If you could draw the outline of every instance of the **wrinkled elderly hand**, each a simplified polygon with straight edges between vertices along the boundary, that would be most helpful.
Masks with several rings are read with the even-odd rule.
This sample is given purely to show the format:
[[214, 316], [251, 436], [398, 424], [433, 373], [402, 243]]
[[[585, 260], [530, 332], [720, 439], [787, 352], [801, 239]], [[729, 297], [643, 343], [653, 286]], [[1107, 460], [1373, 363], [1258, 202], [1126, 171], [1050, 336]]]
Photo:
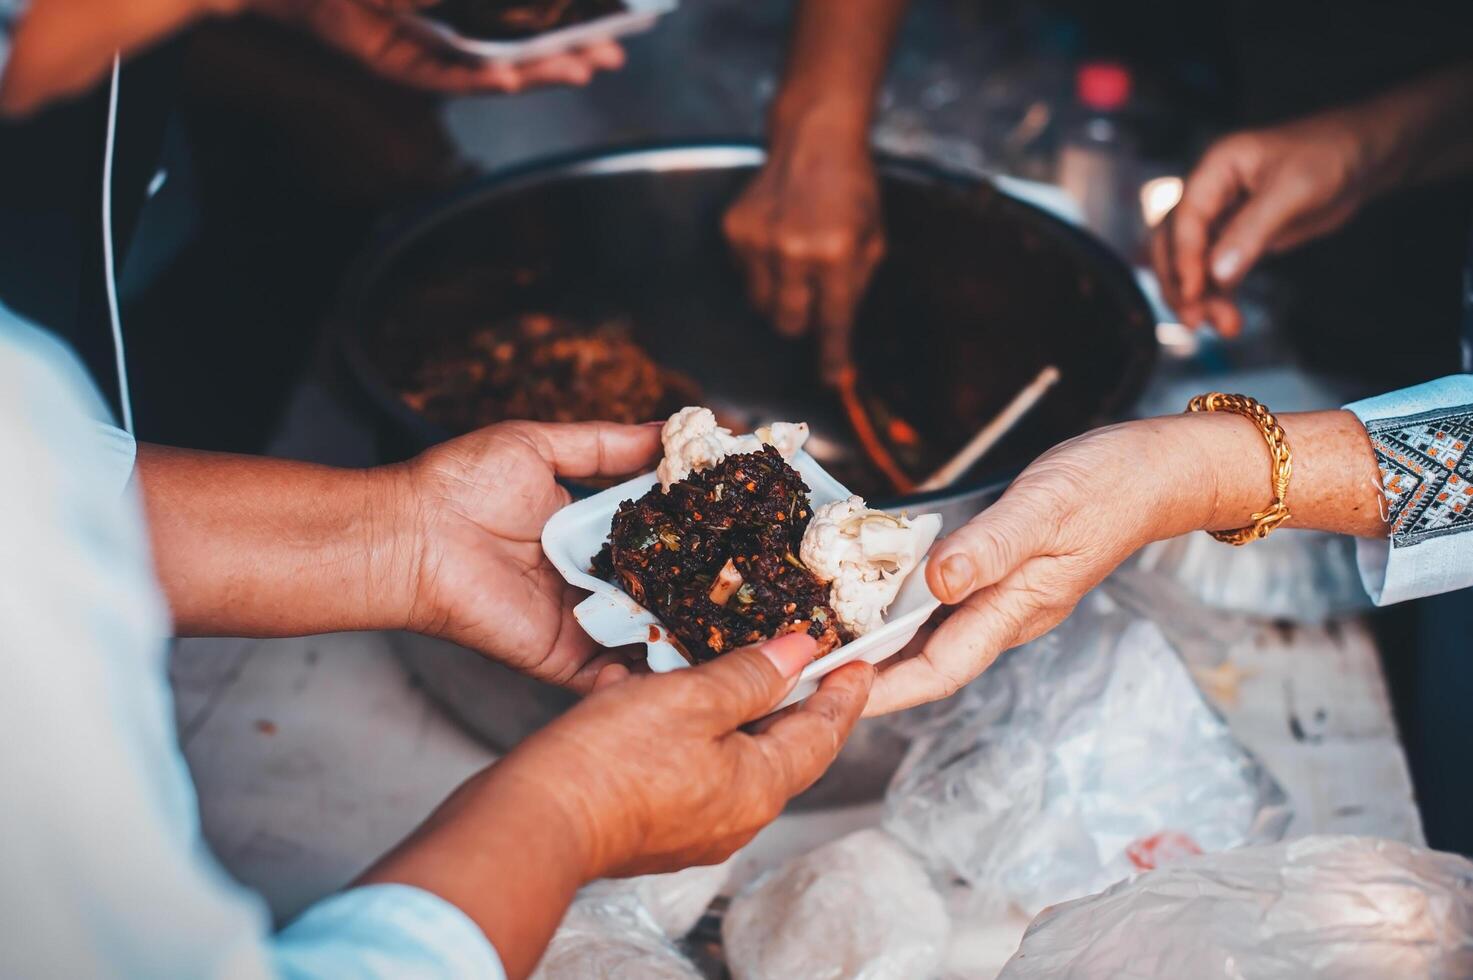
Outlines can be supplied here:
[[792, 634], [732, 652], [702, 666], [664, 674], [630, 676], [618, 665], [606, 668], [592, 697], [530, 740], [508, 759], [523, 780], [539, 782], [571, 812], [593, 817], [580, 835], [588, 847], [590, 875], [619, 877], [721, 862], [779, 815], [788, 800], [813, 784], [832, 763], [864, 707], [875, 672], [867, 664], [852, 664], [827, 676], [815, 695], [751, 733], [741, 727], [769, 713], [793, 687], [800, 672], [813, 658], [818, 646], [808, 634]]
[[794, 338], [813, 328], [819, 330], [822, 377], [834, 384], [850, 361], [850, 337], [857, 307], [885, 249], [876, 174], [864, 142], [811, 133], [774, 147], [765, 166], [726, 214], [723, 227], [745, 273], [752, 305], [771, 318], [780, 333]]
[[486, 62], [442, 44], [405, 22], [399, 14], [432, 5], [433, 0], [246, 0], [253, 9], [317, 36], [324, 43], [354, 58], [379, 75], [408, 86], [450, 94], [485, 92], [513, 93], [544, 85], [585, 85], [598, 71], [619, 69], [624, 63], [623, 49], [614, 41], [601, 41], [567, 52], [515, 65]]
[[[1138, 420], [1096, 430], [1055, 447], [1030, 465], [992, 506], [936, 545], [927, 564], [927, 582], [936, 596], [956, 609], [937, 628], [881, 671], [866, 712], [879, 714], [946, 697], [986, 669], [1001, 652], [1040, 636], [1063, 620], [1083, 596], [1129, 556], [1150, 542], [1200, 530], [1225, 530], [1247, 526], [1270, 499], [1270, 456], [1258, 427], [1232, 413], [1218, 412]], [[1327, 411], [1276, 416], [1293, 448], [1293, 477], [1288, 498], [1291, 526], [1373, 538], [1387, 535], [1377, 463], [1362, 423], [1348, 411]]]
[[570, 500], [569, 492], [557, 483], [557, 477], [624, 476], [649, 468], [660, 449], [659, 428], [605, 423], [547, 424], [515, 422], [491, 426], [435, 447], [406, 465], [399, 473], [391, 512], [405, 560], [392, 566], [409, 568], [408, 628], [471, 647], [512, 668], [553, 683], [588, 690], [599, 668], [616, 656], [599, 650], [571, 616], [580, 593], [567, 584], [543, 554], [539, 536], [548, 518]]
[[934, 547], [925, 572], [932, 592], [946, 604], [959, 604], [953, 613], [921, 641], [919, 650], [883, 667], [866, 713], [881, 714], [946, 697], [986, 669], [1001, 652], [1042, 635], [1065, 618], [1081, 598], [1124, 559], [1178, 521], [1177, 515], [1161, 513], [1171, 505], [1169, 491], [1150, 477], [1174, 466], [1191, 467], [1190, 455], [1177, 459], [1166, 441], [1149, 438], [1149, 423], [1131, 423], [1095, 431], [1055, 447], [1028, 467], [996, 503]]

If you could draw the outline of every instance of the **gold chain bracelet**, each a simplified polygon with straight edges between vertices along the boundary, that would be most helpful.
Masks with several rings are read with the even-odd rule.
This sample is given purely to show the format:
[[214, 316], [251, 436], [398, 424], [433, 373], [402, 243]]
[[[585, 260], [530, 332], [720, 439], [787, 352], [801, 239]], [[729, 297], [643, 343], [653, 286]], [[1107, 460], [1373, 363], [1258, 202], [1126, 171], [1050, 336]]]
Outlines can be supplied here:
[[1225, 411], [1244, 416], [1258, 427], [1268, 446], [1271, 458], [1271, 479], [1273, 490], [1273, 501], [1267, 509], [1251, 516], [1252, 524], [1231, 531], [1208, 531], [1217, 540], [1238, 546], [1264, 538], [1281, 524], [1290, 519], [1286, 498], [1292, 472], [1292, 457], [1285, 433], [1275, 417], [1261, 402], [1243, 395], [1212, 392], [1195, 397], [1188, 403], [1188, 413]]

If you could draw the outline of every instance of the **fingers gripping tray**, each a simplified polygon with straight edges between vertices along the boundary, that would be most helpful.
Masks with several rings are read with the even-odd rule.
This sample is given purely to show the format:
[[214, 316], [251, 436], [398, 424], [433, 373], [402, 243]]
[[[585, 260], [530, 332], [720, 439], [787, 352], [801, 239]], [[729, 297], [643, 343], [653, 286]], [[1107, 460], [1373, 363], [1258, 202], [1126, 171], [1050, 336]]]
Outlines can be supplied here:
[[[652, 472], [569, 505], [549, 519], [542, 536], [543, 549], [552, 563], [569, 583], [592, 594], [575, 608], [575, 618], [590, 637], [607, 648], [641, 643], [646, 647], [648, 667], [656, 673], [689, 667], [689, 662], [658, 617], [617, 586], [591, 573], [591, 560], [607, 538], [615, 512], [623, 501], [640, 497], [658, 484], [657, 475]], [[779, 707], [798, 702], [813, 693], [822, 677], [846, 664], [861, 660], [875, 665], [901, 651], [940, 604], [926, 586], [923, 558], [906, 577], [880, 626], [818, 658], [803, 670], [797, 686]], [[799, 451], [789, 461], [811, 490], [810, 503], [815, 507], [848, 498], [850, 493], [805, 452]], [[924, 527], [923, 551], [928, 550], [940, 529], [940, 518], [932, 514], [913, 519], [916, 525]]]

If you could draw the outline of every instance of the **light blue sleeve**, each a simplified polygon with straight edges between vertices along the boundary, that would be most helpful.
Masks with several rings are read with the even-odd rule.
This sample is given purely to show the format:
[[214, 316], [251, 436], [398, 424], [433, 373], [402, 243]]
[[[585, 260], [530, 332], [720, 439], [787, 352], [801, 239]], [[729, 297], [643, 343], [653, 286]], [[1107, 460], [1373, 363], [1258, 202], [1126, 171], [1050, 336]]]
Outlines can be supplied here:
[[1344, 406], [1364, 423], [1377, 459], [1390, 530], [1388, 539], [1357, 539], [1357, 557], [1363, 584], [1378, 606], [1473, 586], [1473, 375], [1456, 375]]
[[376, 885], [347, 891], [315, 904], [276, 937], [276, 958], [283, 978], [333, 977], [342, 980], [386, 980], [403, 977], [417, 980], [504, 979], [505, 975], [496, 953], [479, 928], [459, 908], [430, 893], [404, 885]]
[[14, 26], [24, 11], [27, 4], [24, 0], [0, 0], [0, 79], [3, 79], [5, 68], [9, 59], [11, 48], [11, 36]]
[[90, 426], [92, 447], [97, 456], [97, 464], [102, 481], [101, 489], [121, 495], [129, 483], [136, 463], [137, 445], [132, 435], [108, 421], [93, 421]]
[[355, 890], [324, 900], [274, 937], [264, 901], [226, 874], [201, 837], [194, 787], [179, 748], [166, 669], [169, 614], [155, 578], [140, 501], [128, 485], [133, 443], [107, 423], [107, 412], [68, 347], [0, 309], [0, 721], [0, 969], [0, 977], [242, 978], [503, 977], [492, 945], [460, 911], [430, 894], [403, 885]]

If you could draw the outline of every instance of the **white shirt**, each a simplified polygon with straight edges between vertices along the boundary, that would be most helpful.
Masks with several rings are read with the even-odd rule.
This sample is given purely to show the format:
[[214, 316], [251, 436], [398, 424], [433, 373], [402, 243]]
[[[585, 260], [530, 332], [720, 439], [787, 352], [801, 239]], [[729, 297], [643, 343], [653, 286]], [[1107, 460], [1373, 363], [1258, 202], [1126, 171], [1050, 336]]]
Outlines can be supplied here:
[[76, 359], [64, 345], [0, 309], [0, 659], [0, 923], [0, 977], [138, 977], [504, 978], [495, 950], [473, 922], [451, 904], [423, 890], [393, 884], [356, 889], [324, 899], [275, 936], [263, 900], [228, 877], [202, 839], [194, 789], [178, 745], [165, 663], [170, 619], [152, 567], [140, 502], [127, 486], [135, 454], [131, 438], [115, 428]]

